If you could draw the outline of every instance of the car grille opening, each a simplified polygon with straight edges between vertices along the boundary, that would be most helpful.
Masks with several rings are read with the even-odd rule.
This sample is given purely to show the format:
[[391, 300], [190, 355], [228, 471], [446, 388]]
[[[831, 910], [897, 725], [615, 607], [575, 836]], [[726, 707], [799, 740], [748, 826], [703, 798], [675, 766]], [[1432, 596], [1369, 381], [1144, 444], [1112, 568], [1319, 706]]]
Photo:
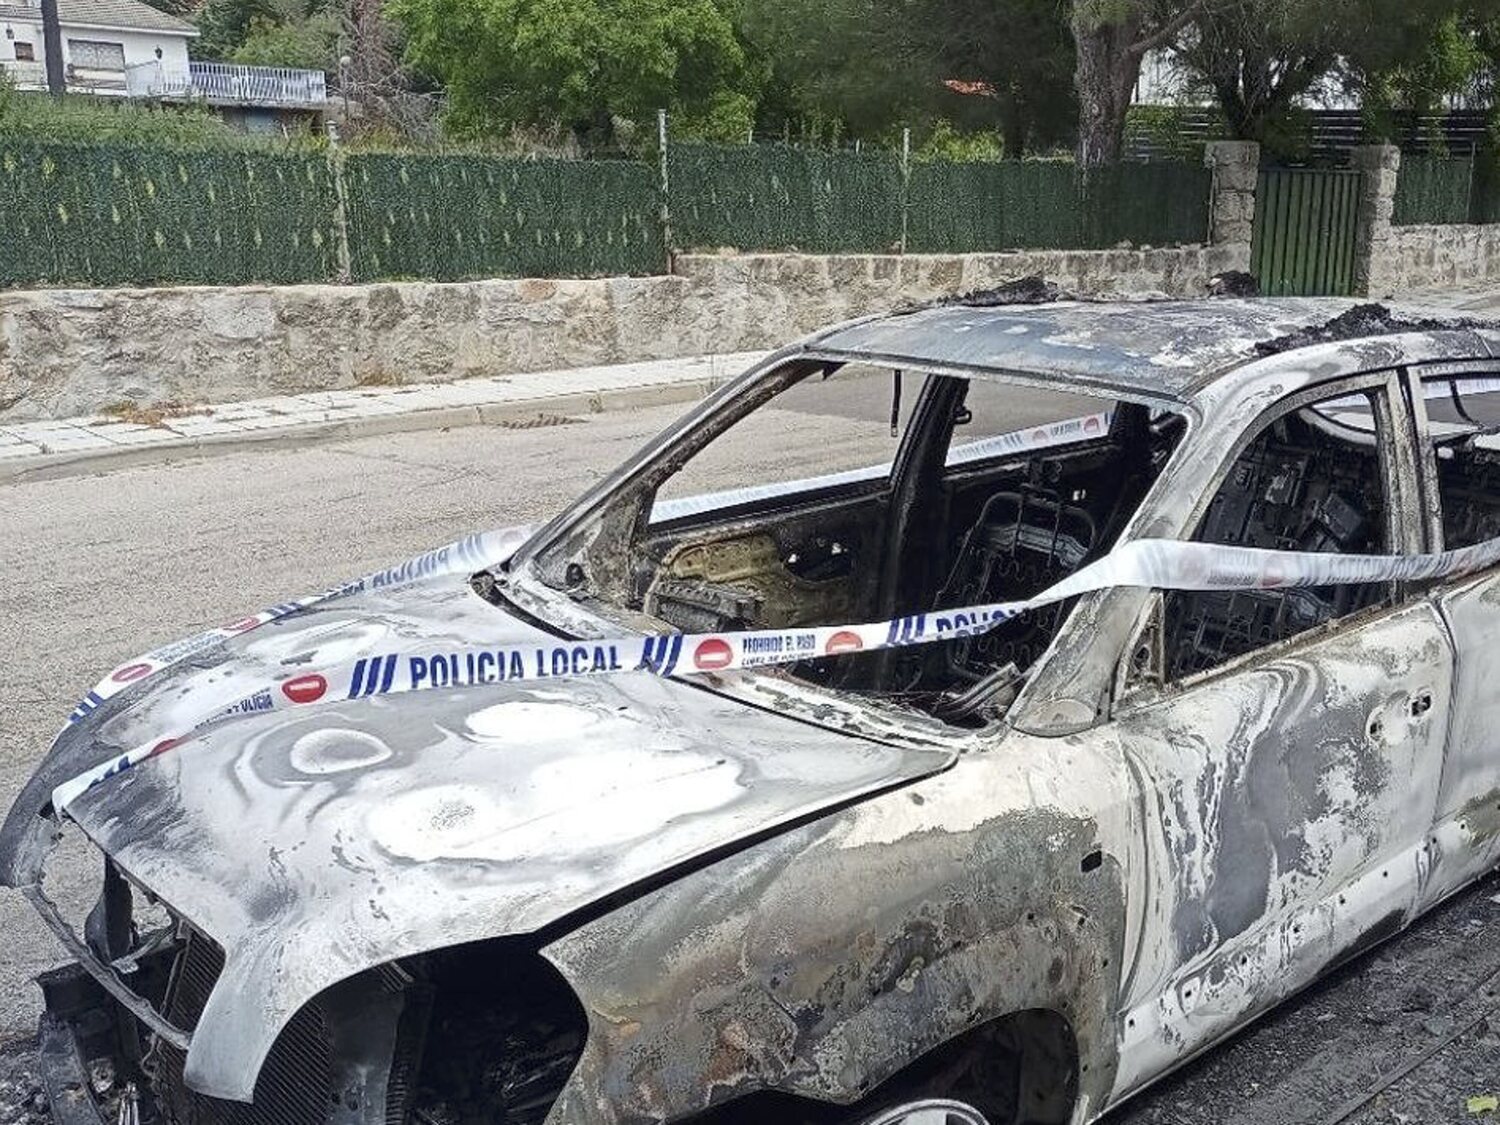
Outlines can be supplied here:
[[[183, 1077], [186, 1053], [161, 1040], [156, 1043], [151, 1058], [152, 1087], [164, 1116], [177, 1125], [322, 1125], [333, 1095], [331, 1048], [326, 1013], [316, 1000], [297, 1013], [278, 1037], [257, 1079], [252, 1105], [208, 1097], [188, 1088]], [[189, 1031], [194, 1030], [224, 965], [224, 954], [212, 941], [192, 932], [178, 958], [168, 990], [165, 1015], [171, 1022]]]
[[[542, 1125], [583, 1051], [587, 1021], [579, 1002], [557, 971], [534, 952], [504, 940], [444, 951], [370, 971], [359, 979], [371, 994], [401, 992], [402, 1002], [383, 1106], [369, 1117], [389, 1125], [452, 1125], [480, 1120], [493, 1125]], [[340, 1088], [331, 1027], [348, 1025], [347, 1004], [342, 1019], [321, 996], [304, 1006], [280, 1033], [258, 1076], [252, 1104], [225, 1101], [192, 1091], [184, 1080], [186, 1053], [156, 1038], [144, 1062], [159, 1118], [172, 1125], [324, 1125]], [[162, 1014], [175, 1025], [193, 1033], [224, 966], [224, 955], [215, 943], [190, 929], [173, 967]]]

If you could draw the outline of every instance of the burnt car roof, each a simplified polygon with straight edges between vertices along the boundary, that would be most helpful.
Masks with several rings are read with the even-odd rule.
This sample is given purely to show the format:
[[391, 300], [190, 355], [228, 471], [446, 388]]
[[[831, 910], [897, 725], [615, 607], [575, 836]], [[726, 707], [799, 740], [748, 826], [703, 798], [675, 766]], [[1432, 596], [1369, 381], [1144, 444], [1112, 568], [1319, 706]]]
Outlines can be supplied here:
[[[1320, 343], [1319, 333], [1332, 321], [1362, 310], [1379, 310], [1365, 332], [1354, 326], [1342, 338], [1377, 335], [1404, 327], [1383, 308], [1348, 299], [1258, 298], [1243, 299], [1076, 301], [985, 307], [957, 302], [926, 307], [836, 327], [809, 340], [810, 349], [908, 363], [1016, 372], [1095, 385], [1128, 394], [1184, 400], [1230, 370], [1289, 345]], [[1471, 326], [1469, 321], [1435, 314], [1454, 328]], [[1429, 319], [1409, 324], [1412, 331], [1438, 326]]]

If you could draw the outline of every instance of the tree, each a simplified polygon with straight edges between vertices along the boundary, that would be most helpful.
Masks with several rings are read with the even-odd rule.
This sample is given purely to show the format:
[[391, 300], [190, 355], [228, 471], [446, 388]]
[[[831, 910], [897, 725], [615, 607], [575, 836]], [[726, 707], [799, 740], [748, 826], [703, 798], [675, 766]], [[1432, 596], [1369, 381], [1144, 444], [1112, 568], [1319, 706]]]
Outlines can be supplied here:
[[331, 12], [320, 11], [305, 17], [275, 23], [261, 18], [253, 20], [245, 40], [229, 54], [232, 62], [246, 65], [313, 69], [336, 73], [338, 68], [340, 29], [339, 22]]
[[257, 22], [276, 23], [282, 16], [271, 0], [206, 0], [195, 21], [200, 33], [193, 46], [194, 55], [202, 59], [228, 61], [235, 50], [245, 42]]
[[[918, 32], [921, 49], [937, 59], [945, 78], [980, 79], [990, 88], [991, 109], [1003, 137], [1006, 156], [1019, 158], [1030, 147], [1046, 148], [1071, 139], [1078, 109], [1071, 81], [1076, 59], [1072, 41], [1061, 7], [1053, 0], [954, 0], [929, 3]], [[943, 116], [957, 115], [952, 97], [945, 97], [936, 104]]]
[[1326, 80], [1338, 81], [1360, 101], [1376, 135], [1394, 136], [1394, 110], [1431, 111], [1446, 97], [1476, 85], [1487, 63], [1482, 28], [1493, 16], [1481, 16], [1478, 5], [1466, 13], [1463, 0], [1221, 0], [1206, 9], [1180, 37], [1173, 52], [1175, 60], [1191, 82], [1215, 96], [1235, 137], [1260, 141], [1274, 150], [1285, 147], [1297, 105]]
[[950, 122], [965, 130], [1004, 134], [1006, 155], [1019, 155], [1029, 145], [1049, 145], [1070, 134], [1075, 113], [1071, 85], [1073, 54], [1067, 24], [1055, 0], [745, 0], [741, 25], [748, 43], [769, 74], [760, 125], [775, 130], [786, 120], [843, 136], [886, 140], [904, 124], [925, 132]]
[[1077, 154], [1079, 165], [1089, 167], [1118, 161], [1123, 153], [1126, 118], [1146, 52], [1169, 45], [1208, 7], [1211, 0], [1073, 0], [1071, 23], [1076, 51], [1075, 83], [1079, 106]]
[[1341, 29], [1336, 21], [1328, 18], [1326, 0], [1230, 0], [1204, 12], [1180, 38], [1174, 51], [1174, 61], [1193, 83], [1206, 87], [1222, 109], [1233, 138], [1261, 142], [1273, 151], [1287, 148], [1288, 125], [1300, 101], [1338, 67]]
[[1343, 72], [1346, 86], [1362, 99], [1367, 126], [1375, 135], [1400, 140], [1395, 116], [1399, 111], [1430, 112], [1441, 109], [1448, 97], [1484, 88], [1486, 75], [1494, 70], [1496, 46], [1500, 46], [1500, 19], [1485, 0], [1370, 0], [1377, 6], [1371, 21], [1349, 37], [1344, 46]]
[[700, 133], [743, 136], [749, 126], [755, 99], [747, 60], [729, 16], [709, 0], [392, 0], [388, 11], [407, 33], [406, 59], [447, 86], [449, 124], [461, 132], [490, 133], [516, 127], [565, 125], [593, 143], [614, 143], [617, 118], [645, 124], [658, 108], [667, 108]]

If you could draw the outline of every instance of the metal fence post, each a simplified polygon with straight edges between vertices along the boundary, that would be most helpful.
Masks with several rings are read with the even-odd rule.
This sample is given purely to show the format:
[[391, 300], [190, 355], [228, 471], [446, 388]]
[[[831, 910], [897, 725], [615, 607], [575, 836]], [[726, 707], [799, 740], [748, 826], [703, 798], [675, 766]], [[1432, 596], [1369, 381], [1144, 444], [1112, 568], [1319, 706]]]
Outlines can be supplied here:
[[669, 198], [668, 141], [668, 118], [666, 109], [658, 109], [658, 123], [660, 197], [660, 221], [662, 228], [667, 260], [667, 274], [675, 273], [674, 251], [673, 247]]
[[331, 120], [327, 125], [329, 144], [328, 163], [334, 186], [335, 202], [335, 231], [338, 272], [337, 283], [346, 285], [352, 283], [352, 255], [350, 246], [345, 175], [345, 158], [338, 141], [337, 127]]
[[1466, 188], [1466, 202], [1464, 221], [1470, 224], [1475, 223], [1477, 209], [1475, 195], [1475, 174], [1479, 156], [1477, 144], [1471, 144], [1471, 148], [1468, 165], [1468, 172]]
[[901, 211], [901, 229], [899, 251], [903, 255], [907, 252], [908, 242], [910, 191], [910, 164], [911, 130], [907, 126], [903, 131], [901, 168], [902, 172]]

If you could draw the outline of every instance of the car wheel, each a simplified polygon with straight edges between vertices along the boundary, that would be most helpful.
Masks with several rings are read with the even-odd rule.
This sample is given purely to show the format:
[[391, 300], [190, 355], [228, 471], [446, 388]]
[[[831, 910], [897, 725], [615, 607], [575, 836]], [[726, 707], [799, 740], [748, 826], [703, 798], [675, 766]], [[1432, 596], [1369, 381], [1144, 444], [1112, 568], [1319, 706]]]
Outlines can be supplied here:
[[988, 1125], [987, 1119], [980, 1111], [965, 1103], [942, 1099], [925, 1099], [891, 1107], [862, 1121], [859, 1125]]

